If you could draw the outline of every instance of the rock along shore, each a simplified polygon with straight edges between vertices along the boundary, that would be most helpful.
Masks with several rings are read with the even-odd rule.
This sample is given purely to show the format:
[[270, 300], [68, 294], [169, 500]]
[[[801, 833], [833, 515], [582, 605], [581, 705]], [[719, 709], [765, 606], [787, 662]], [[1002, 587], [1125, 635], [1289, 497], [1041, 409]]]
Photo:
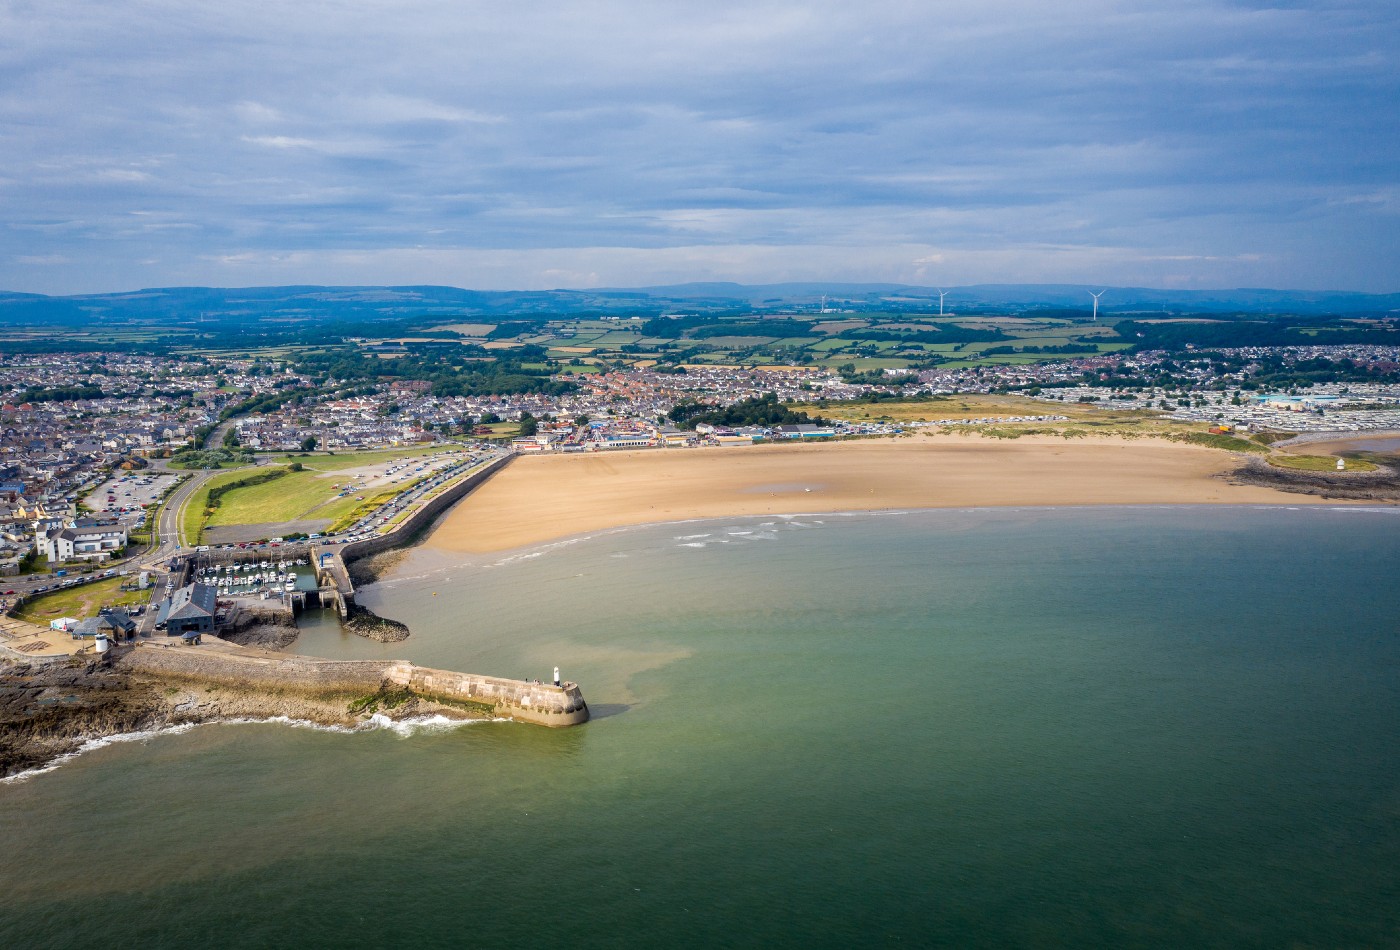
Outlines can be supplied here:
[[464, 720], [486, 718], [489, 713], [428, 700], [385, 682], [311, 685], [248, 680], [242, 683], [169, 670], [137, 668], [118, 660], [110, 666], [93, 659], [74, 659], [65, 663], [43, 664], [4, 662], [0, 667], [0, 778], [44, 767], [59, 757], [79, 751], [86, 741], [127, 733], [150, 732], [177, 725], [281, 717], [330, 726], [363, 726], [375, 713], [396, 720], [435, 715]]
[[1282, 468], [1271, 465], [1262, 459], [1251, 458], [1241, 467], [1225, 476], [1231, 483], [1273, 488], [1287, 492], [1339, 500], [1393, 503], [1400, 502], [1400, 473], [1391, 465], [1383, 465], [1373, 472], [1316, 472]]

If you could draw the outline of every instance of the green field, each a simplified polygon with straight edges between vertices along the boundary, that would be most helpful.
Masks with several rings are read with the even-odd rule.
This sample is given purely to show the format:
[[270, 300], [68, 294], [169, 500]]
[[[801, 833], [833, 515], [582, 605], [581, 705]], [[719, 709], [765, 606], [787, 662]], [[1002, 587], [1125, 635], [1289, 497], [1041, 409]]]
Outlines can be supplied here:
[[227, 484], [244, 476], [246, 472], [254, 471], [251, 467], [246, 469], [224, 472], [214, 476], [193, 492], [184, 509], [180, 527], [181, 543], [189, 545], [197, 545], [203, 528], [210, 489]]
[[305, 518], [325, 518], [334, 519], [351, 510], [358, 504], [354, 496], [336, 497], [340, 492], [330, 486], [334, 483], [313, 470], [290, 473], [278, 479], [261, 484], [233, 490], [224, 496], [219, 507], [209, 516], [206, 526], [211, 527], [237, 524], [252, 524], [301, 520]]
[[[193, 496], [185, 512], [184, 535], [189, 544], [198, 544], [204, 527], [282, 522], [309, 519], [330, 519], [333, 523], [350, 522], [356, 512], [382, 504], [385, 498], [403, 489], [408, 483], [402, 482], [340, 497], [340, 490], [331, 486], [344, 483], [333, 475], [369, 465], [402, 460], [425, 458], [443, 452], [441, 447], [433, 449], [411, 448], [333, 455], [286, 456], [286, 460], [301, 462], [303, 469], [260, 484], [231, 490], [222, 497], [220, 505], [211, 512], [207, 511], [209, 490], [268, 469], [248, 468], [216, 475]], [[513, 432], [519, 430], [515, 423], [503, 424]]]
[[40, 595], [27, 601], [22, 610], [16, 616], [29, 622], [47, 626], [50, 621], [63, 617], [83, 619], [97, 615], [99, 608], [106, 606], [124, 606], [145, 603], [148, 599], [148, 592], [119, 590], [120, 584], [128, 578], [114, 577], [107, 580], [94, 582]]

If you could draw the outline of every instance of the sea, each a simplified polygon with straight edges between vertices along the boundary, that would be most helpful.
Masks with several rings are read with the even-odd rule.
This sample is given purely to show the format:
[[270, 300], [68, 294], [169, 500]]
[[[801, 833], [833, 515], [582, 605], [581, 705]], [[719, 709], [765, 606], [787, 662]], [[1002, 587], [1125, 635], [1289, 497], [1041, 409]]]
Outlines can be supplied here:
[[1400, 510], [1277, 506], [980, 509], [723, 519], [619, 530], [500, 556], [460, 556], [420, 546], [359, 600], [414, 631], [406, 642], [384, 645], [347, 635], [328, 617], [309, 615], [297, 651], [335, 657], [403, 657], [425, 666], [547, 680], [555, 668], [581, 685], [594, 719], [563, 731], [509, 722], [386, 724], [349, 733], [284, 722], [208, 725], [101, 744], [46, 771], [0, 785], [0, 947], [865, 947], [1400, 947]]

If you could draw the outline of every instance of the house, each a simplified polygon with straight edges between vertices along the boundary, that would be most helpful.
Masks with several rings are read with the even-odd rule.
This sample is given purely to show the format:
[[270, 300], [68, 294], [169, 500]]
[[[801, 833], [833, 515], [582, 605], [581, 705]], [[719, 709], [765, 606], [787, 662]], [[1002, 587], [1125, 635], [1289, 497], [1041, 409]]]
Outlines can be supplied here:
[[87, 560], [104, 560], [113, 552], [124, 547], [128, 540], [125, 528], [119, 525], [110, 527], [67, 527], [57, 530], [51, 529], [36, 535], [35, 548], [53, 564], [77, 558]]
[[114, 642], [128, 641], [134, 639], [138, 624], [132, 619], [124, 608], [106, 608], [97, 616], [80, 621], [70, 629], [75, 638], [94, 638], [100, 634], [104, 634]]

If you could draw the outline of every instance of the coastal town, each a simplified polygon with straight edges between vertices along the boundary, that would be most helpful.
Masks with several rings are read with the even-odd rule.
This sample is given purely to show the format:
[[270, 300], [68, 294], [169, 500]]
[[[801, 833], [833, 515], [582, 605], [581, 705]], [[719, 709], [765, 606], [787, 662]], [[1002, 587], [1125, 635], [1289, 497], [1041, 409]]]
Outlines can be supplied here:
[[[1400, 350], [1374, 346], [1226, 349], [1197, 361], [1154, 351], [990, 367], [909, 371], [886, 369], [882, 380], [852, 382], [828, 368], [691, 365], [614, 369], [586, 374], [563, 372], [552, 378], [569, 384], [569, 392], [437, 396], [425, 382], [395, 379], [353, 394], [339, 394], [336, 380], [317, 381], [272, 358], [161, 357], [103, 353], [0, 357], [0, 575], [15, 575], [35, 564], [118, 560], [151, 511], [195, 465], [181, 465], [181, 458], [202, 449], [225, 450], [233, 461], [248, 463], [272, 453], [382, 451], [462, 439], [521, 453], [751, 445], [756, 442], [892, 435], [911, 428], [1064, 421], [1063, 406], [1150, 411], [1171, 419], [1244, 431], [1359, 432], [1400, 429], [1400, 384], [1341, 382], [1271, 390], [1255, 381], [1263, 367], [1305, 366], [1320, 359], [1391, 373], [1400, 367]], [[880, 402], [998, 393], [1023, 395], [1045, 407], [1042, 412], [940, 418], [936, 400], [918, 421], [879, 419]], [[786, 425], [691, 423], [677, 408], [716, 409], [766, 397], [807, 412], [813, 420]], [[229, 416], [229, 408], [251, 403], [254, 408]], [[843, 405], [866, 410], [853, 420]]]
[[1400, 947], [1400, 285], [1400, 1], [758, 3], [179, 2], [2, 3], [0, 363], [0, 948], [494, 947], [516, 943], [611, 948], [1108, 947]]

